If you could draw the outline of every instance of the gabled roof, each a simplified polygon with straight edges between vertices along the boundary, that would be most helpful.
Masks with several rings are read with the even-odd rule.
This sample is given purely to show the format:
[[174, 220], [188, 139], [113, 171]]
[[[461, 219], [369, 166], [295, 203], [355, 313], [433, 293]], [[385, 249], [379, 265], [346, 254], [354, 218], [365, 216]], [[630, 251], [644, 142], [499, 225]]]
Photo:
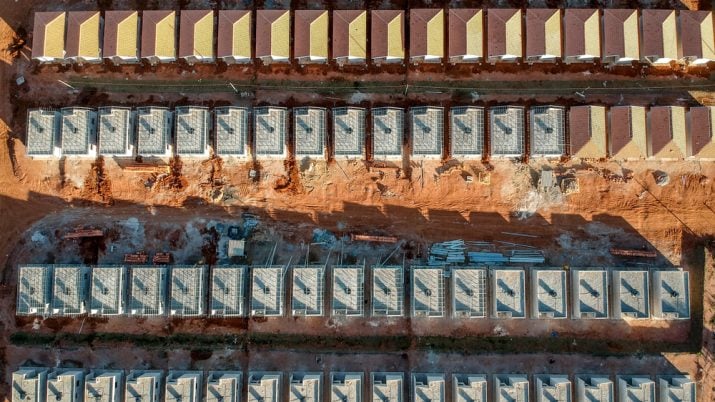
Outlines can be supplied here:
[[564, 57], [577, 56], [589, 56], [600, 57], [601, 53], [600, 15], [598, 9], [575, 9], [569, 8], [564, 10], [563, 26], [564, 26]]
[[294, 16], [295, 33], [294, 38], [294, 59], [307, 57], [311, 58], [324, 59], [328, 59], [328, 40], [329, 12], [325, 10], [296, 10]]
[[679, 12], [680, 19], [681, 35], [682, 53], [684, 57], [694, 57], [697, 59], [704, 59], [715, 60], [715, 40], [712, 11], [696, 11], [684, 10]]
[[290, 58], [290, 11], [286, 10], [257, 10], [256, 15], [256, 58], [268, 57]]
[[444, 13], [443, 9], [412, 9], [410, 12], [410, 57], [422, 57], [427, 56], [444, 57]]
[[630, 9], [603, 9], [604, 53], [604, 57], [617, 56], [620, 58], [629, 58], [635, 60], [640, 60], [639, 41], [639, 27], [638, 10]]
[[676, 10], [670, 10], [642, 9], [642, 29], [643, 33], [642, 42], [642, 53], [644, 57], [654, 56], [660, 58], [675, 60], [679, 60]]
[[363, 10], [335, 10], [333, 13], [333, 30], [332, 34], [333, 48], [333, 58], [338, 58], [342, 57], [367, 59], [367, 11]]
[[251, 34], [252, 30], [251, 21], [251, 10], [220, 10], [218, 16], [217, 57], [233, 57], [250, 59], [252, 55], [252, 45]]
[[67, 15], [67, 30], [65, 58], [79, 57], [82, 58], [97, 58], [101, 57], [100, 50], [100, 11], [70, 11]]
[[658, 158], [684, 158], [686, 155], [686, 131], [685, 108], [678, 106], [656, 106], [651, 108], [648, 115], [649, 125], [648, 131], [649, 147], [649, 155]]
[[60, 59], [64, 57], [65, 43], [65, 30], [66, 16], [65, 12], [35, 12], [34, 19], [32, 58], [51, 58]]
[[472, 56], [484, 58], [484, 12], [480, 9], [449, 9], [449, 57]]
[[561, 27], [561, 11], [558, 9], [535, 9], [529, 8], [526, 12], [526, 56], [544, 56], [546, 55], [558, 57], [562, 56], [561, 41], [562, 36]]
[[645, 108], [638, 106], [616, 106], [610, 108], [610, 122], [609, 131], [610, 155], [616, 159], [645, 158], [647, 153], [646, 128], [646, 123]]
[[138, 26], [139, 16], [137, 11], [123, 10], [116, 10], [114, 11], [105, 11], [104, 26], [103, 57], [113, 57], [117, 56], [127, 58], [136, 58], [138, 47]]
[[570, 108], [569, 113], [570, 141], [570, 154], [576, 157], [587, 158], [601, 158], [606, 157], [607, 153], [606, 144], [606, 109], [602, 106], [575, 106]]
[[176, 57], [176, 15], [175, 11], [169, 10], [149, 10], [142, 13], [142, 30], [141, 57], [154, 57], [167, 58], [171, 59]]
[[404, 58], [405, 52], [404, 17], [404, 11], [396, 10], [371, 10], [371, 58]]
[[488, 57], [497, 57], [505, 55], [511, 55], [519, 57], [523, 57], [522, 36], [522, 11], [519, 9], [489, 9], [487, 16], [488, 40]]
[[689, 115], [689, 123], [690, 149], [689, 156], [693, 156], [703, 158], [715, 158], [715, 107], [711, 106], [703, 106], [690, 108]]
[[213, 43], [214, 33], [214, 15], [213, 10], [182, 10], [180, 17], [179, 57], [183, 58], [193, 56], [204, 59], [213, 59], [214, 53]]

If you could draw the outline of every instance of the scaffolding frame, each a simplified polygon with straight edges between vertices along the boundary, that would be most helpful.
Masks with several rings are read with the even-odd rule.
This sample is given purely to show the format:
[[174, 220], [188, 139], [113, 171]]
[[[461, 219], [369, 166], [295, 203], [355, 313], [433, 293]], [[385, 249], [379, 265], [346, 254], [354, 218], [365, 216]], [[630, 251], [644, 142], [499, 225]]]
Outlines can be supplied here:
[[487, 398], [487, 391], [488, 387], [487, 382], [487, 376], [482, 374], [453, 374], [452, 378], [453, 388], [452, 400], [455, 402], [490, 402]]
[[101, 155], [118, 156], [131, 156], [133, 153], [133, 140], [132, 136], [133, 130], [132, 124], [133, 120], [132, 115], [132, 109], [128, 107], [113, 107], [103, 107], [98, 109], [98, 150]]
[[286, 144], [287, 116], [288, 110], [283, 107], [259, 107], [254, 109], [254, 134], [255, 132], [254, 154], [258, 156], [271, 157], [284, 157], [287, 155]]
[[95, 138], [96, 113], [92, 108], [74, 107], [67, 107], [60, 110], [62, 118], [61, 135], [62, 155], [89, 156], [95, 156], [92, 146]]
[[404, 270], [402, 266], [374, 266], [372, 269], [372, 316], [380, 316], [395, 317], [404, 315]]
[[412, 148], [412, 156], [439, 158], [442, 157], [444, 132], [444, 107], [422, 106], [420, 107], [413, 107], [409, 109], [410, 119], [410, 125]]
[[493, 316], [496, 318], [526, 318], [525, 303], [525, 271], [522, 269], [498, 269], [491, 272], [492, 280], [491, 286], [493, 294]]
[[59, 135], [61, 131], [61, 124], [62, 120], [60, 112], [54, 109], [34, 109], [28, 111], [27, 134], [26, 144], [28, 156], [50, 157], [51, 156], [59, 157], [61, 152], [57, 145]]
[[454, 157], [465, 158], [480, 158], [484, 151], [484, 108], [475, 106], [461, 106], [450, 108], [450, 155]]
[[137, 147], [137, 153], [140, 155], [165, 157], [171, 155], [171, 141], [172, 137], [171, 133], [173, 122], [173, 113], [167, 107], [153, 107], [140, 107], [136, 109], [137, 119], [136, 129]]
[[216, 154], [223, 156], [229, 156], [244, 157], [248, 156], [247, 148], [250, 113], [248, 108], [229, 106], [225, 107], [218, 107], [213, 109], [215, 121], [215, 133], [216, 131], [215, 146]]
[[208, 133], [210, 129], [210, 115], [208, 107], [190, 106], [184, 106], [175, 108], [176, 154], [182, 156], [205, 156], [209, 154], [208, 145]]
[[44, 315], [49, 313], [52, 299], [52, 277], [53, 265], [21, 265], [18, 269], [18, 276], [17, 305], [16, 314], [21, 316], [28, 315]]
[[295, 153], [297, 157], [306, 157], [325, 158], [326, 140], [327, 109], [319, 107], [299, 107], [293, 109], [293, 113], [294, 123], [293, 128], [295, 136]]
[[89, 280], [89, 267], [82, 265], [55, 265], [53, 280], [52, 315], [63, 316], [74, 316], [86, 313], [87, 293], [87, 287]]
[[[288, 267], [285, 265], [275, 265], [269, 266], [251, 267], [251, 316], [282, 316], [284, 312], [285, 295], [284, 284]], [[272, 279], [273, 283], [268, 283], [267, 279]]]
[[452, 269], [452, 294], [453, 318], [482, 318], [486, 317], [487, 307], [487, 273], [485, 269], [468, 267]]
[[127, 270], [126, 266], [120, 265], [116, 266], [97, 266], [92, 268], [91, 273], [91, 296], [89, 310], [89, 315], [100, 316], [123, 315], [125, 311], [126, 298], [124, 293], [126, 289], [126, 276]]
[[497, 106], [490, 108], [490, 143], [491, 147], [490, 154], [493, 157], [518, 157], [523, 155], [525, 150], [524, 110], [524, 107], [518, 106]]
[[165, 314], [168, 270], [167, 266], [136, 266], [131, 268], [130, 275], [131, 280], [130, 289], [130, 294], [129, 315], [134, 316], [156, 316]]
[[363, 402], [363, 390], [364, 374], [361, 372], [331, 372], [331, 378], [330, 382], [331, 390], [331, 395], [330, 402]]
[[604, 319], [609, 317], [608, 276], [608, 271], [602, 270], [572, 270], [572, 292], [574, 300], [573, 313], [573, 318], [588, 319]]
[[615, 319], [629, 318], [634, 319], [646, 319], [650, 317], [649, 300], [649, 284], [647, 271], [619, 271], [617, 270], [612, 273], [614, 282], [613, 288], [617, 292], [614, 292], [617, 299], [613, 307], [617, 309], [614, 315]]
[[349, 316], [360, 317], [364, 315], [364, 275], [365, 267], [363, 263], [362, 265], [344, 266], [335, 266], [332, 270], [333, 275], [332, 282], [332, 316]]
[[373, 159], [401, 159], [404, 133], [404, 109], [393, 107], [382, 107], [380, 108], [373, 108], [371, 112], [372, 119]]
[[245, 316], [245, 280], [248, 266], [223, 266], [213, 268], [211, 274], [211, 302], [210, 313], [213, 316], [230, 317], [241, 317]]
[[530, 133], [531, 145], [531, 156], [550, 158], [556, 158], [560, 157], [566, 153], [565, 127], [565, 118], [566, 114], [564, 106], [535, 106], [530, 109], [530, 119], [531, 129]]
[[171, 275], [170, 308], [169, 315], [183, 317], [200, 316], [205, 314], [205, 281], [207, 267], [202, 265], [188, 266], [177, 265], [171, 268]]
[[292, 316], [323, 316], [325, 265], [312, 265], [310, 266], [294, 266], [292, 270]]
[[367, 114], [366, 109], [355, 107], [343, 107], [332, 109], [334, 141], [334, 153], [336, 157], [360, 157], [364, 155], [366, 124], [366, 118]]
[[444, 268], [440, 267], [418, 266], [411, 267], [412, 300], [412, 317], [443, 317], [445, 314], [444, 291]]
[[566, 272], [562, 270], [540, 270], [532, 270], [532, 296], [535, 301], [532, 305], [532, 315], [536, 318], [562, 319], [567, 317], [567, 305]]

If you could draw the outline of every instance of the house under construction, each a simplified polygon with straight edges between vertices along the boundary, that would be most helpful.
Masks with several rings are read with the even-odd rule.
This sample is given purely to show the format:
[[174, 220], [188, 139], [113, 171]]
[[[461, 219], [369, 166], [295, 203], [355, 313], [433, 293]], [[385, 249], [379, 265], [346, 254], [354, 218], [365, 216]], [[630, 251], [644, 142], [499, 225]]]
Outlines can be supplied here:
[[568, 375], [541, 374], [543, 375], [535, 375], [535, 386], [536, 402], [571, 402], [573, 399], [571, 382]]
[[206, 384], [206, 402], [240, 402], [242, 399], [242, 373], [239, 371], [209, 371], [208, 374]]
[[372, 316], [404, 316], [404, 270], [402, 266], [373, 266], [372, 271]]
[[487, 398], [487, 392], [488, 388], [486, 375], [466, 374], [453, 374], [452, 379], [452, 400], [455, 402], [490, 402]]
[[287, 112], [287, 108], [269, 106], [271, 107], [259, 107], [254, 109], [254, 130], [255, 140], [254, 144], [256, 156], [264, 158], [283, 158], [287, 156], [286, 136]]
[[538, 106], [530, 108], [530, 115], [531, 129], [530, 133], [531, 147], [531, 155], [537, 157], [558, 158], [566, 154], [565, 127], [565, 108], [561, 106]]
[[335, 108], [332, 110], [334, 143], [334, 154], [336, 158], [356, 159], [364, 156], [365, 152], [366, 118], [367, 114], [365, 108], [351, 107], [344, 107], [342, 108]]
[[169, 370], [165, 380], [165, 393], [164, 402], [202, 402], [203, 371], [177, 371]]
[[284, 312], [284, 304], [285, 292], [284, 287], [287, 270], [287, 266], [283, 265], [276, 265], [272, 266], [257, 266], [251, 268], [251, 316], [283, 316]]
[[158, 370], [131, 370], [127, 376], [125, 384], [125, 402], [141, 401], [152, 402], [159, 402], [163, 387], [163, 372]]
[[246, 273], [248, 268], [245, 266], [215, 266], [211, 271], [210, 312], [210, 316], [229, 317], [240, 317], [245, 315], [245, 283]]
[[325, 265], [311, 265], [309, 266], [294, 266], [292, 270], [292, 316], [323, 316], [323, 311], [324, 290], [325, 276]]
[[96, 111], [90, 108], [78, 107], [67, 107], [60, 110], [62, 119], [60, 143], [63, 156], [91, 157], [96, 157], [97, 153], [96, 142], [96, 124], [97, 116]]
[[121, 387], [123, 384], [124, 374], [124, 370], [91, 370], [85, 378], [84, 391], [85, 401], [104, 402], [121, 402]]
[[518, 374], [498, 374], [493, 377], [494, 384], [493, 391], [495, 395], [494, 402], [501, 402], [528, 401], [529, 393], [529, 382], [526, 375]]
[[18, 282], [16, 312], [17, 315], [44, 315], [50, 313], [50, 304], [52, 300], [52, 290], [53, 286], [52, 281], [53, 265], [21, 265], [18, 269]]
[[487, 306], [487, 273], [485, 269], [468, 267], [452, 268], [452, 296], [453, 318], [482, 318], [486, 316]]
[[445, 378], [443, 373], [412, 373], [412, 401], [417, 402], [445, 402], [446, 387], [445, 386]]
[[279, 372], [249, 372], [249, 375], [247, 383], [247, 402], [283, 402], [282, 394], [282, 378], [283, 374]]
[[678, 270], [657, 270], [653, 272], [653, 317], [660, 319], [690, 319], [690, 306], [689, 289], [690, 291], [689, 275], [688, 271]]
[[295, 152], [296, 158], [307, 158], [324, 159], [326, 156], [326, 139], [327, 109], [318, 107], [299, 107], [293, 109], [294, 124], [293, 129], [295, 136]]
[[332, 267], [332, 316], [354, 316], [359, 317], [364, 315], [364, 281], [365, 265], [342, 265]]
[[441, 267], [427, 267], [411, 266], [412, 302], [412, 317], [443, 317], [445, 314], [445, 304], [444, 269]]
[[481, 158], [484, 151], [484, 108], [475, 106], [462, 106], [450, 108], [450, 156], [461, 159], [474, 158]]
[[562, 270], [553, 270], [540, 269], [531, 271], [531, 283], [532, 317], [537, 318], [558, 319], [567, 317], [567, 278], [566, 271]]
[[41, 402], [46, 401], [45, 396], [47, 380], [47, 369], [34, 367], [20, 367], [18, 370], [12, 373], [11, 395], [12, 401]]
[[61, 145], [59, 142], [59, 137], [61, 126], [61, 119], [59, 111], [51, 109], [34, 109], [28, 111], [27, 133], [26, 142], [27, 155], [33, 158], [48, 158], [52, 157], [59, 158], [61, 155]]
[[216, 134], [215, 139], [214, 149], [217, 155], [224, 157], [233, 157], [242, 158], [248, 156], [249, 117], [250, 113], [248, 108], [229, 106], [219, 107], [213, 109], [215, 121], [214, 125]]
[[66, 369], [58, 368], [49, 372], [47, 376], [46, 400], [57, 402], [77, 402], [84, 400], [84, 370], [80, 369], [70, 368]]
[[186, 266], [177, 265], [171, 267], [171, 287], [169, 315], [183, 317], [200, 316], [205, 314], [205, 307], [206, 275], [207, 267], [202, 265]]
[[98, 150], [101, 155], [131, 157], [134, 153], [134, 117], [132, 109], [127, 107], [106, 107], [98, 109]]
[[490, 140], [491, 151], [490, 153], [492, 157], [518, 157], [523, 155], [525, 150], [524, 108], [520, 106], [499, 106], [490, 108]]
[[605, 319], [609, 317], [609, 296], [608, 271], [602, 270], [575, 269], [571, 271], [571, 289], [573, 301], [573, 307], [572, 317], [576, 319]]
[[166, 301], [168, 270], [166, 266], [156, 265], [158, 266], [135, 266], [131, 268], [130, 275], [129, 315], [136, 316], [157, 316], [166, 314]]
[[150, 106], [152, 107], [140, 107], [136, 109], [137, 117], [136, 129], [137, 133], [137, 154], [146, 157], [154, 157], [167, 158], [171, 157], [173, 152], [172, 137], [173, 114], [168, 108]]
[[208, 142], [208, 137], [211, 126], [211, 122], [209, 109], [205, 107], [189, 106], [177, 107], [175, 110], [175, 116], [176, 154], [182, 156], [208, 157], [210, 153]]
[[620, 319], [627, 318], [634, 319], [646, 319], [650, 317], [649, 278], [648, 271], [627, 271], [615, 270], [612, 273], [613, 286], [613, 319]]
[[616, 378], [618, 401], [621, 402], [646, 402], [655, 401], [656, 395], [655, 389], [657, 384], [648, 376], [630, 375], [618, 375]]
[[412, 151], [412, 155], [416, 157], [437, 159], [442, 157], [444, 129], [444, 108], [431, 106], [424, 107], [414, 107], [409, 109], [410, 119], [410, 127]]
[[404, 402], [404, 374], [400, 372], [371, 372], [371, 391], [372, 401], [393, 402]]
[[491, 279], [492, 307], [492, 316], [496, 318], [525, 318], [526, 314], [525, 310], [526, 306], [525, 299], [525, 273], [523, 269], [509, 269], [508, 268], [492, 270], [490, 274]]
[[382, 107], [371, 109], [372, 125], [373, 153], [373, 159], [401, 160], [402, 156], [402, 150], [404, 130], [404, 109], [393, 107]]
[[90, 270], [89, 266], [79, 265], [57, 265], [54, 267], [53, 284], [52, 315], [67, 316], [71, 316], [83, 314], [87, 313], [87, 298]]
[[320, 402], [322, 394], [322, 372], [295, 372], [291, 374], [289, 382], [289, 402]]
[[688, 375], [676, 375], [674, 376], [658, 376], [658, 392], [659, 400], [663, 402], [697, 402], [696, 394], [697, 384]]
[[598, 375], [575, 375], [575, 393], [577, 401], [583, 401], [584, 400], [596, 402], [614, 402], [614, 383], [608, 376]]

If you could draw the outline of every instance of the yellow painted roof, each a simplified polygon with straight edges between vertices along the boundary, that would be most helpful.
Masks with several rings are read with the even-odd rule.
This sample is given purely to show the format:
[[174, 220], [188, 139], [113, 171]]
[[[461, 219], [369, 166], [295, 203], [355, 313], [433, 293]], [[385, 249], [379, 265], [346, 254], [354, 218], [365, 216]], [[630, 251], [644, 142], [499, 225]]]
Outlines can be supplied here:
[[679, 59], [678, 52], [677, 24], [676, 19], [676, 13], [673, 9], [665, 20], [662, 25], [663, 39], [663, 57], [675, 60]]
[[366, 58], [367, 56], [366, 46], [367, 30], [367, 11], [364, 11], [350, 23], [348, 28], [349, 36], [348, 48], [349, 56], [357, 58]]
[[164, 57], [171, 58], [176, 57], [175, 36], [175, 12], [172, 12], [156, 24], [155, 36], [155, 55], [159, 57]]
[[250, 58], [251, 56], [251, 13], [249, 12], [242, 17], [233, 24], [233, 35], [232, 52], [234, 56]]
[[310, 25], [310, 56], [315, 57], [328, 58], [328, 11], [324, 11], [321, 15], [312, 21]]
[[562, 56], [561, 49], [561, 15], [559, 10], [555, 10], [551, 16], [545, 23], [545, 54], [560, 57]]
[[402, 35], [403, 29], [402, 24], [401, 15], [397, 15], [388, 23], [387, 40], [388, 44], [387, 51], [387, 57], [396, 58], [404, 58], [404, 46], [402, 42]]
[[712, 18], [705, 18], [700, 26], [701, 32], [702, 48], [703, 58], [712, 60], [715, 59], [715, 35]]
[[271, 26], [271, 56], [277, 57], [290, 58], [290, 15], [287, 10], [283, 15], [274, 21]]
[[95, 58], [100, 56], [99, 32], [100, 18], [100, 13], [96, 12], [93, 16], [84, 21], [80, 26], [78, 53], [78, 57], [93, 57]]
[[427, 23], [427, 27], [426, 31], [427, 37], [427, 55], [444, 57], [444, 11], [439, 9], [439, 12], [432, 17]]
[[138, 12], [135, 11], [117, 25], [116, 52], [118, 56], [127, 57], [136, 57], [137, 50], [138, 30]]
[[65, 39], [65, 25], [66, 21], [65, 12], [59, 15], [45, 26], [44, 39], [44, 45], [43, 54], [45, 57], [64, 58]]
[[624, 58], [638, 59], [640, 58], [639, 45], [639, 26], [638, 13], [635, 9], [624, 23], [623, 29], [624, 35]]
[[511, 55], [515, 55], [521, 57], [523, 52], [522, 41], [522, 18], [521, 11], [518, 11], [506, 22], [505, 27], [506, 32], [505, 35], [505, 42], [506, 54]]
[[482, 10], [479, 10], [470, 20], [466, 22], [466, 54], [471, 55], [477, 55], [481, 56], [484, 54], [483, 43], [483, 39], [484, 31]]
[[601, 55], [601, 49], [600, 18], [598, 10], [595, 10], [591, 16], [584, 22], [584, 34], [585, 54], [600, 57]]
[[214, 25], [213, 16], [213, 12], [210, 11], [194, 24], [194, 33], [193, 54], [203, 57], [208, 57], [213, 58], [213, 39], [214, 33], [213, 29]]

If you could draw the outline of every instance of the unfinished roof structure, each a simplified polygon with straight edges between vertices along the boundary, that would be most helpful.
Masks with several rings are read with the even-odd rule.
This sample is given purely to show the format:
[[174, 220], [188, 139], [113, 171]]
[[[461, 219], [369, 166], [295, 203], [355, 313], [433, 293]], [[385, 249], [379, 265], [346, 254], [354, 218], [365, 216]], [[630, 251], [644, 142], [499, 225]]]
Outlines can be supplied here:
[[291, 373], [289, 385], [289, 402], [321, 402], [322, 384], [322, 372], [295, 372]]
[[486, 298], [487, 280], [487, 274], [485, 269], [477, 268], [466, 267], [452, 269], [452, 296], [453, 318], [481, 318], [486, 316], [487, 302]]
[[162, 371], [154, 370], [147, 371], [141, 370], [133, 370], [128, 373], [125, 384], [125, 402], [141, 401], [152, 402], [159, 402], [159, 397], [161, 393], [163, 376]]
[[696, 402], [696, 383], [688, 375], [678, 375], [674, 376], [658, 376], [658, 390], [659, 400], [662, 402]]
[[168, 270], [167, 266], [135, 266], [131, 268], [130, 275], [129, 314], [135, 316], [156, 316], [165, 314]]
[[452, 157], [465, 159], [470, 158], [480, 158], [483, 152], [484, 134], [484, 108], [475, 106], [462, 106], [458, 107], [452, 107], [450, 111], [450, 154]]
[[560, 106], [538, 106], [530, 108], [530, 121], [531, 125], [530, 129], [531, 151], [532, 156], [557, 158], [565, 154], [565, 116], [566, 112], [564, 107]]
[[46, 400], [44, 396], [45, 395], [47, 380], [47, 369], [34, 367], [20, 367], [18, 370], [12, 373], [12, 401], [43, 402]]
[[251, 267], [251, 316], [282, 316], [284, 313], [284, 286], [287, 267], [282, 265], [277, 265], [273, 266]]
[[524, 107], [518, 106], [499, 106], [490, 108], [490, 140], [491, 156], [496, 157], [517, 157], [523, 155], [525, 151], [524, 114]]
[[601, 22], [599, 10], [595, 9], [566, 8], [564, 11], [563, 23], [564, 53], [564, 61], [568, 63], [591, 62], [601, 58]]
[[573, 310], [572, 317], [584, 319], [601, 319], [608, 318], [609, 314], [608, 291], [608, 271], [602, 270], [595, 270], [577, 269], [572, 271], [571, 277], [572, 283]]
[[613, 291], [613, 319], [620, 319], [627, 318], [636, 319], [645, 319], [650, 317], [649, 279], [647, 271], [628, 271], [614, 270], [612, 274], [613, 283], [612, 287]]
[[191, 156], [208, 157], [210, 153], [208, 142], [208, 135], [210, 128], [210, 114], [208, 107], [185, 106], [175, 108], [176, 154], [182, 156]]
[[53, 284], [52, 314], [62, 316], [71, 316], [87, 313], [87, 298], [90, 270], [88, 266], [80, 265], [57, 265], [54, 267]]
[[655, 401], [655, 382], [646, 376], [630, 376], [618, 375], [616, 378], [618, 390], [617, 393], [619, 402], [648, 402]]
[[715, 36], [714, 32], [712, 11], [705, 10], [701, 11], [681, 10], [679, 13], [681, 36], [680, 40], [682, 48], [681, 50], [683, 58], [694, 65], [699, 65], [706, 64], [711, 61], [715, 60]]
[[402, 63], [405, 57], [404, 11], [398, 10], [371, 10], [371, 56], [373, 63], [378, 65], [382, 63]]
[[644, 107], [638, 106], [615, 106], [610, 108], [609, 113], [610, 118], [609, 133], [609, 153], [612, 158], [617, 159], [641, 159], [646, 157], [648, 148], [646, 132], [646, 111]]
[[279, 63], [286, 63], [290, 62], [290, 41], [291, 33], [290, 10], [269, 10], [261, 9], [256, 11], [255, 57], [261, 60], [264, 64]]
[[329, 55], [328, 52], [328, 46], [329, 38], [328, 34], [329, 22], [329, 12], [326, 10], [294, 10], [294, 57], [300, 64], [321, 63], [327, 63]]
[[440, 374], [412, 373], [412, 401], [417, 402], [445, 402], [445, 379], [444, 374]]
[[156, 64], [162, 62], [171, 62], [176, 60], [176, 38], [177, 34], [176, 23], [176, 12], [171, 10], [146, 10], [142, 12], [142, 22], [141, 57], [147, 60], [152, 64]]
[[211, 271], [210, 311], [210, 315], [214, 316], [233, 317], [240, 317], [245, 315], [245, 309], [244, 305], [245, 295], [245, 282], [247, 266], [215, 266]]
[[217, 54], [218, 58], [229, 64], [238, 63], [250, 63], [252, 59], [252, 15], [250, 10], [219, 10], [218, 15]]
[[150, 157], [168, 157], [172, 156], [173, 149], [172, 142], [172, 130], [173, 114], [168, 108], [151, 106], [149, 107], [140, 107], [136, 109], [137, 153], [140, 155]]
[[46, 400], [56, 402], [79, 402], [83, 400], [84, 390], [84, 369], [53, 369], [47, 376], [47, 388]]
[[267, 107], [259, 107], [254, 109], [254, 115], [255, 155], [259, 157], [272, 157], [283, 158], [287, 156], [286, 143], [286, 131], [287, 109], [283, 107], [278, 107], [271, 106]]
[[364, 154], [366, 116], [367, 114], [365, 108], [351, 107], [344, 107], [332, 109], [334, 144], [333, 143], [335, 157], [354, 158], [361, 158]]
[[94, 109], [78, 107], [61, 108], [62, 125], [61, 128], [61, 140], [62, 155], [96, 157], [96, 123], [97, 115]]
[[216, 154], [223, 156], [248, 157], [248, 145], [249, 122], [250, 111], [248, 108], [231, 106], [213, 108], [215, 120], [214, 124], [216, 135], [214, 147]]
[[202, 401], [201, 392], [203, 373], [202, 371], [173, 371], [169, 370], [166, 377], [165, 388], [165, 402], [198, 402]]
[[689, 274], [687, 271], [678, 270], [666, 271], [658, 270], [653, 272], [653, 317], [661, 319], [690, 319]]
[[65, 50], [65, 36], [66, 14], [64, 11], [53, 11], [49, 12], [35, 12], [34, 17], [34, 21], [32, 51], [32, 59], [47, 63], [52, 62], [60, 62], [64, 60]]
[[21, 265], [18, 269], [18, 282], [16, 315], [43, 315], [50, 312], [50, 305], [52, 298], [52, 287], [53, 289], [52, 277], [53, 265]]
[[432, 106], [424, 106], [420, 107], [413, 107], [409, 109], [410, 121], [410, 127], [412, 147], [412, 155], [416, 157], [431, 158], [441, 158], [443, 146], [444, 126], [444, 108]]
[[404, 400], [403, 388], [404, 374], [400, 372], [371, 372], [372, 399], [371, 400], [375, 402], [403, 402]]
[[242, 373], [239, 371], [209, 371], [207, 376], [206, 397], [206, 402], [239, 402], [243, 399], [241, 397], [242, 389]]
[[536, 402], [570, 402], [573, 400], [572, 395], [571, 382], [569, 379], [568, 375], [561, 375], [545, 374], [543, 375], [535, 375], [535, 386]]
[[404, 312], [404, 271], [402, 266], [373, 266], [372, 271], [372, 316], [403, 316]]
[[107, 10], [104, 14], [103, 43], [102, 52], [102, 58], [111, 60], [114, 64], [131, 63], [135, 63], [139, 61], [139, 15], [138, 11], [126, 10]]
[[330, 402], [363, 402], [363, 380], [364, 376], [362, 372], [331, 372], [330, 389]]
[[554, 62], [562, 58], [562, 25], [561, 27], [562, 11], [559, 9], [535, 8], [527, 8], [526, 13], [526, 61], [531, 63], [536, 62]]
[[65, 48], [65, 59], [70, 60], [76, 63], [97, 63], [102, 61], [100, 37], [101, 23], [101, 16], [99, 11], [71, 11], [67, 13], [67, 28]]
[[206, 275], [207, 267], [202, 265], [186, 266], [176, 265], [171, 267], [171, 282], [170, 305], [169, 316], [199, 316], [205, 314], [205, 289]]
[[367, 57], [367, 10], [334, 10], [332, 13], [333, 19], [332, 42], [332, 56], [338, 65], [353, 64], [365, 64]]
[[334, 266], [332, 270], [332, 316], [363, 316], [364, 312], [364, 273], [365, 269], [364, 265], [344, 265], [340, 266]]
[[383, 107], [381, 108], [375, 108], [371, 109], [372, 121], [373, 151], [373, 158], [378, 159], [390, 159], [394, 160], [402, 158], [403, 133], [404, 127], [404, 109], [393, 107]]
[[214, 14], [213, 10], [182, 10], [180, 16], [179, 57], [185, 60], [190, 64], [198, 62], [212, 62], [215, 60], [214, 53]]
[[61, 116], [59, 111], [48, 109], [33, 109], [28, 111], [27, 133], [26, 146], [28, 156], [33, 157], [61, 157], [61, 148], [58, 143], [58, 139], [61, 128]]
[[683, 159], [687, 154], [687, 138], [686, 115], [686, 109], [681, 106], [655, 106], [651, 107], [647, 115], [648, 125], [648, 155], [656, 159]]
[[560, 319], [567, 317], [567, 284], [566, 271], [562, 270], [548, 270], [541, 269], [537, 270], [532, 270], [531, 297], [532, 295], [532, 317], [537, 318]]
[[492, 311], [492, 316], [496, 318], [526, 318], [525, 287], [525, 273], [523, 269], [497, 269], [491, 271], [491, 275]]
[[481, 9], [466, 9], [457, 8], [448, 10], [448, 28], [449, 44], [448, 55], [450, 63], [481, 62], [484, 58], [484, 11]]
[[323, 310], [325, 265], [314, 265], [312, 266], [294, 266], [292, 270], [292, 316], [323, 316]]
[[642, 26], [641, 49], [643, 61], [649, 62], [655, 65], [669, 64], [680, 59], [679, 45], [676, 12], [675, 10], [651, 9], [643, 9], [641, 12], [641, 22]]
[[278, 372], [249, 372], [247, 396], [247, 402], [280, 402], [284, 399], [281, 396], [282, 386], [281, 388], [282, 373]]
[[91, 370], [85, 378], [84, 393], [85, 401], [106, 402], [120, 402], [121, 392], [120, 388], [123, 383], [124, 374], [124, 370]]
[[[603, 9], [603, 31], [604, 35], [603, 48], [603, 59], [604, 63], [628, 64], [640, 60], [640, 53], [639, 40], [640, 36], [638, 10], [634, 9]], [[651, 41], [654, 38], [646, 38]]]
[[575, 393], [577, 401], [608, 402], [614, 402], [614, 387], [613, 382], [608, 376], [588, 375], [575, 375]]
[[493, 376], [494, 386], [493, 390], [495, 397], [494, 402], [501, 402], [528, 401], [529, 391], [529, 382], [526, 375], [518, 374], [498, 374]]
[[501, 62], [515, 62], [520, 61], [523, 56], [522, 29], [522, 10], [506, 8], [502, 9], [493, 8], [488, 10], [487, 19], [487, 32], [488, 53], [487, 58], [490, 63]]
[[488, 402], [487, 395], [487, 375], [463, 374], [453, 374], [452, 379], [452, 400], [455, 402]]
[[127, 107], [104, 107], [98, 109], [98, 150], [101, 155], [114, 156], [124, 156], [129, 157], [133, 156], [134, 150], [134, 143], [133, 139], [134, 131], [132, 109]]
[[302, 157], [323, 159], [326, 155], [326, 139], [327, 109], [318, 107], [299, 107], [293, 109], [295, 141], [295, 154], [297, 158], [304, 158]]
[[579, 158], [605, 158], [607, 155], [607, 134], [606, 130], [607, 126], [607, 115], [606, 108], [602, 106], [587, 105], [583, 106], [572, 106], [569, 110], [569, 115], [570, 155]]
[[715, 159], [715, 106], [690, 107], [688, 114], [688, 156], [699, 159]]
[[412, 9], [409, 11], [410, 29], [410, 62], [415, 63], [423, 62], [428, 63], [440, 63], [444, 57], [444, 40], [445, 42], [444, 11], [442, 8], [434, 8], [430, 9]]
[[413, 317], [443, 317], [445, 314], [445, 304], [444, 269], [441, 267], [432, 267], [426, 266], [424, 267], [416, 266], [411, 267], [412, 300], [411, 304]]

